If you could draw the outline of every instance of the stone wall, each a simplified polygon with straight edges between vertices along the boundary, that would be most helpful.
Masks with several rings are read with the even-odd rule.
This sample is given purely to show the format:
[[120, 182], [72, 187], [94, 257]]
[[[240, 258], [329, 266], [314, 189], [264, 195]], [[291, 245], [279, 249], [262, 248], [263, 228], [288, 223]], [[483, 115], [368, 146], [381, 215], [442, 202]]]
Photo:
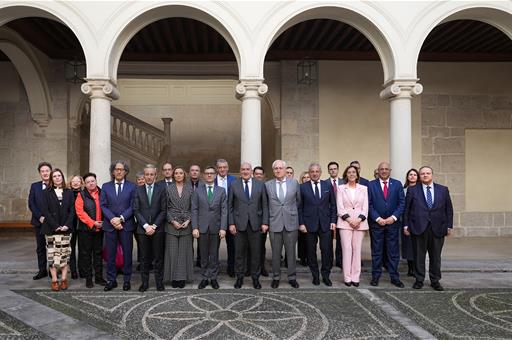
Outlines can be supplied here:
[[429, 94], [421, 95], [422, 117], [422, 163], [432, 165], [435, 172], [434, 177], [436, 181], [449, 187], [455, 211], [454, 220], [456, 235], [461, 236], [512, 236], [512, 211], [494, 212], [467, 212], [465, 205], [466, 195], [465, 184], [465, 129], [485, 128], [500, 129], [512, 129], [512, 98], [504, 96], [478, 95], [463, 95]]
[[297, 84], [297, 61], [283, 61], [281, 64], [281, 151], [282, 159], [286, 161], [295, 169], [295, 178], [297, 179], [301, 172], [307, 169], [310, 163], [319, 161], [319, 121], [318, 82], [309, 85]]

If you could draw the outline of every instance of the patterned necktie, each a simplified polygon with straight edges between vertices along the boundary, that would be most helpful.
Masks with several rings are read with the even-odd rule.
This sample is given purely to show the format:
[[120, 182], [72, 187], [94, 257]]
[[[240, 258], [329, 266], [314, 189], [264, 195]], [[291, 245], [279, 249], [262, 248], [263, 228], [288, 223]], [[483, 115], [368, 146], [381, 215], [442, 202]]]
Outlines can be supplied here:
[[337, 180], [335, 179], [332, 180], [332, 185], [335, 196], [337, 193]]
[[116, 182], [117, 188], [116, 192], [116, 196], [119, 196], [121, 192], [121, 184], [120, 182]]
[[147, 192], [148, 198], [148, 202], [151, 207], [152, 197], [152, 185], [149, 185], [148, 188]]
[[283, 202], [284, 204], [285, 196], [283, 186], [283, 181], [278, 181], [279, 187], [278, 198], [282, 204]]
[[383, 181], [384, 187], [383, 185], [383, 190], [384, 198], [387, 199], [388, 195], [388, 188], [387, 181]]
[[208, 198], [208, 202], [211, 204], [213, 200], [213, 188], [212, 186], [208, 186], [208, 191], [207, 196]]
[[249, 182], [248, 180], [244, 180], [245, 182], [244, 191], [245, 195], [248, 200], [250, 199], [250, 195], [248, 183]]
[[432, 209], [433, 203], [432, 197], [431, 188], [430, 186], [427, 186], [427, 190], [426, 195], [427, 205], [429, 209]]
[[314, 194], [315, 196], [319, 201], [320, 197], [318, 185], [318, 181], [314, 181]]

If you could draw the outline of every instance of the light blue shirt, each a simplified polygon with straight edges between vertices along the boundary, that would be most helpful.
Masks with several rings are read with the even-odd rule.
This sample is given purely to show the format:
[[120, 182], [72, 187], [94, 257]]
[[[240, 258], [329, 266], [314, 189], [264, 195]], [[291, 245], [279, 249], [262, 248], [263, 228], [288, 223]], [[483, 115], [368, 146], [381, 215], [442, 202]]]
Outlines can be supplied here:
[[[286, 198], [287, 188], [287, 184], [286, 186], [287, 181], [286, 178], [281, 181], [282, 182], [281, 186], [282, 185], [284, 195]], [[279, 188], [280, 186], [279, 182], [280, 182], [277, 178], [276, 181], [276, 192], [279, 199]]]
[[[432, 198], [432, 204], [434, 204], [434, 187], [433, 183], [428, 186], [430, 186], [430, 190]], [[423, 194], [424, 192], [425, 201], [427, 201], [427, 185], [423, 184], [422, 183]]]

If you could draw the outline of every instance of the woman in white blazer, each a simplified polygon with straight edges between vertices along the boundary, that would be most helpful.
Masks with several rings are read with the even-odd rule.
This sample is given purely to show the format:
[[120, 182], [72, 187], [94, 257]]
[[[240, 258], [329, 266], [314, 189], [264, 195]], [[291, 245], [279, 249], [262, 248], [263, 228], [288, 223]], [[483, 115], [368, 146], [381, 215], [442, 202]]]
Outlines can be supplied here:
[[343, 179], [346, 184], [339, 185], [337, 191], [337, 210], [338, 214], [337, 227], [340, 234], [342, 246], [344, 282], [346, 286], [359, 286], [361, 267], [361, 255], [362, 243], [365, 233], [369, 228], [367, 220], [368, 212], [368, 198], [367, 187], [359, 184], [359, 173], [357, 168], [353, 166], [348, 166], [343, 173]]

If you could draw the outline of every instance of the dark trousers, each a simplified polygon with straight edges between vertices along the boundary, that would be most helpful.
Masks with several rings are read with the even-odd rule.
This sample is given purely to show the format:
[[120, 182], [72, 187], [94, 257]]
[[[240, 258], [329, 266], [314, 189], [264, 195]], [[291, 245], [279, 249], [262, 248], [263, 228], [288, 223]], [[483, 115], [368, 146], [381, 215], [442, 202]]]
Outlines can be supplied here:
[[118, 241], [119, 243], [120, 241], [123, 252], [124, 266], [123, 265], [124, 282], [130, 282], [132, 271], [132, 261], [133, 239], [133, 232], [123, 230], [121, 231], [116, 230], [112, 231], [105, 231], [105, 239], [108, 253], [107, 266], [107, 280], [111, 282], [116, 282], [117, 271], [115, 261]]
[[[342, 259], [342, 252], [341, 237], [339, 232], [335, 232], [334, 234], [335, 236], [335, 265], [338, 267], [342, 267], [343, 260]], [[332, 237], [333, 238], [334, 240], [334, 237]]]
[[47, 262], [46, 247], [46, 243], [45, 236], [40, 233], [41, 227], [39, 226], [34, 226], [34, 230], [36, 242], [36, 250], [38, 265], [38, 270], [41, 272], [46, 272], [47, 270]]
[[423, 282], [425, 278], [425, 262], [426, 254], [428, 251], [429, 259], [429, 275], [431, 283], [437, 283], [441, 278], [441, 254], [444, 243], [444, 237], [436, 237], [433, 233], [430, 224], [425, 231], [420, 235], [411, 235], [412, 239], [415, 268], [415, 276], [417, 281]]
[[78, 232], [76, 231], [71, 234], [70, 246], [71, 248], [70, 261], [69, 263], [71, 272], [76, 272], [77, 270], [77, 265], [76, 254], [77, 256], [76, 249], [78, 236]]
[[[319, 278], [319, 274], [321, 274], [323, 278], [329, 278], [331, 271], [333, 262], [332, 231], [330, 230], [323, 232], [320, 229], [316, 232], [309, 232], [305, 234], [307, 247], [308, 264], [312, 274], [314, 278]], [[318, 240], [320, 244], [321, 260], [321, 265], [320, 272], [318, 266], [317, 253], [317, 244]]]
[[103, 278], [103, 267], [102, 256], [103, 238], [104, 234], [102, 231], [98, 232], [84, 231], [78, 231], [77, 233], [79, 251], [78, 264], [79, 271], [87, 278], [92, 278], [92, 270], [94, 267], [95, 278], [98, 279]]
[[227, 265], [228, 271], [234, 272], [235, 270], [235, 255], [236, 257], [235, 248], [235, 244], [234, 235], [232, 235], [228, 230], [225, 237], [227, 248]]
[[[264, 233], [259, 232], [260, 236], [259, 247], [260, 247], [259, 252], [260, 250], [260, 271], [264, 269], [265, 269], [266, 251], [266, 243], [268, 231]], [[250, 268], [251, 264], [251, 254], [250, 251], [247, 255], [247, 267], [245, 268]]]
[[247, 267], [247, 260], [250, 254], [251, 263], [250, 264], [250, 272], [253, 279], [258, 279], [261, 271], [260, 264], [260, 248], [261, 240], [260, 231], [253, 231], [248, 225], [246, 231], [237, 231], [235, 238], [235, 245], [236, 253], [235, 268], [237, 277], [243, 277], [248, 268]]
[[370, 228], [371, 238], [372, 271], [372, 278], [379, 279], [382, 273], [382, 266], [385, 257], [388, 265], [389, 274], [392, 281], [398, 281], [399, 279], [398, 267], [399, 261], [399, 235], [401, 228], [400, 223], [396, 223], [383, 227], [373, 223]]
[[298, 258], [302, 261], [304, 261], [309, 258], [308, 257], [308, 250], [307, 245], [306, 234], [305, 234], [301, 232], [298, 233], [297, 250], [297, 254]]
[[149, 283], [149, 271], [151, 264], [154, 258], [154, 275], [156, 284], [162, 284], [163, 282], [164, 259], [165, 239], [165, 232], [158, 232], [150, 236], [143, 234], [138, 234], [138, 245], [141, 250], [141, 275], [143, 283]]
[[199, 247], [201, 250], [201, 273], [202, 279], [209, 279], [216, 280], [219, 270], [219, 236], [217, 233], [201, 233], [199, 239]]

